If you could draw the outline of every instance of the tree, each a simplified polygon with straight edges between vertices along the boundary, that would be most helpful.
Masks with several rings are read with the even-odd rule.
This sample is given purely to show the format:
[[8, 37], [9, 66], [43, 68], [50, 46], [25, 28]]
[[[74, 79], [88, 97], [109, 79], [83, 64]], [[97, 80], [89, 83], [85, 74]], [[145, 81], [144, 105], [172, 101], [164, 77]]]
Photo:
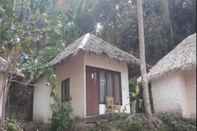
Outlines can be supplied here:
[[[21, 50], [22, 46], [23, 46], [22, 42], [24, 37], [24, 26], [20, 25], [19, 22], [19, 21], [13, 13], [14, 1], [10, 0], [5, 1], [1, 0], [0, 3], [1, 3], [0, 8], [0, 20], [1, 18], [0, 27], [0, 54], [7, 62], [7, 67], [5, 73], [4, 71], [3, 80], [3, 86], [0, 93], [0, 97], [3, 99], [2, 106], [2, 123], [4, 119], [5, 121], [5, 116], [7, 96], [8, 95], [10, 80], [12, 79], [12, 75], [15, 71], [16, 73], [17, 63], [18, 59], [19, 61], [19, 57]], [[20, 36], [18, 35], [21, 34]]]
[[[30, 8], [29, 1], [19, 0], [0, 0], [1, 5], [0, 6], [0, 56], [4, 58], [7, 62], [7, 67], [3, 77], [3, 87], [0, 91], [0, 96], [3, 100], [2, 109], [2, 119], [1, 124], [3, 124], [6, 116], [6, 106], [9, 89], [11, 83], [13, 79], [13, 74], [21, 67], [26, 67], [24, 68], [30, 72], [30, 76], [36, 76], [35, 73], [37, 73], [40, 68], [43, 70], [47, 65], [45, 59], [49, 60], [59, 51], [58, 49], [62, 48], [63, 38], [63, 33], [61, 32], [62, 28], [61, 15], [57, 13], [50, 16], [46, 13], [46, 10], [35, 10]], [[42, 51], [42, 55], [38, 55], [40, 48], [44, 46], [48, 46]], [[57, 41], [54, 37], [58, 38]], [[48, 52], [48, 55], [45, 53]]]
[[144, 31], [143, 9], [143, 4], [142, 0], [137, 0], [137, 9], [138, 23], [138, 27], [139, 43], [140, 54], [141, 64], [141, 73], [142, 79], [143, 95], [145, 110], [145, 114], [148, 116], [146, 117], [150, 117], [152, 116], [150, 100], [148, 83], [147, 72], [146, 65], [145, 48]]

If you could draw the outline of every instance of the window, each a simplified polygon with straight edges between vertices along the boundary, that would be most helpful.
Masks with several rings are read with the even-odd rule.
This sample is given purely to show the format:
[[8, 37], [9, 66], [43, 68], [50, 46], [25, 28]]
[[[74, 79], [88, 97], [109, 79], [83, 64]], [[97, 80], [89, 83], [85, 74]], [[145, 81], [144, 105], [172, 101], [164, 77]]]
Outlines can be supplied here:
[[119, 105], [123, 104], [122, 103], [122, 97], [121, 84], [120, 73], [116, 72], [100, 70], [97, 72], [99, 72], [100, 90], [99, 88], [100, 92], [100, 102], [101, 104], [105, 104], [106, 102], [106, 98], [109, 97], [113, 97], [114, 99], [114, 104]]
[[102, 71], [99, 73], [100, 83], [100, 103], [105, 103], [106, 90], [107, 84], [106, 86], [107, 82], [106, 79], [106, 75], [104, 71]]
[[106, 72], [107, 78], [106, 77], [107, 83], [107, 97], [113, 97], [113, 85], [114, 85], [112, 76], [113, 76], [111, 72]]
[[116, 73], [115, 72], [113, 77], [114, 77], [113, 81], [114, 79], [114, 103], [118, 105], [121, 105], [122, 104], [122, 100], [121, 87], [121, 83], [120, 74]]
[[62, 98], [62, 102], [68, 102], [70, 99], [70, 79], [65, 79], [67, 80], [62, 81], [61, 88]]

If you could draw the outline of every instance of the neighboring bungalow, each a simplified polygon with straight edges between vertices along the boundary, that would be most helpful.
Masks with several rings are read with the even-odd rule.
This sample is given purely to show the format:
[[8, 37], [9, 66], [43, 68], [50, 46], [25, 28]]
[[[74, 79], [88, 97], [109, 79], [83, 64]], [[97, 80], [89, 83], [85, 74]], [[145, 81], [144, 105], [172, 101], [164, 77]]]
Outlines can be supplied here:
[[[58, 80], [61, 85], [59, 88], [59, 96], [62, 101], [70, 101], [73, 109], [74, 115], [84, 118], [86, 117], [100, 115], [106, 113], [107, 98], [112, 99], [114, 105], [118, 106], [121, 112], [130, 113], [129, 92], [128, 67], [132, 65], [140, 66], [140, 61], [132, 55], [106, 42], [94, 35], [90, 34], [86, 34], [71, 44], [62, 52], [55, 57], [49, 64], [55, 68], [56, 75]], [[37, 81], [34, 92], [33, 117], [35, 121], [50, 122], [51, 114], [51, 110], [50, 105], [52, 101], [51, 96], [50, 98], [51, 89], [46, 78], [47, 77], [43, 77]]]
[[157, 113], [165, 112], [178, 113], [187, 118], [195, 118], [196, 116], [196, 34], [193, 34], [181, 42], [175, 49], [170, 52], [164, 57], [153, 67], [150, 70], [148, 77], [150, 81], [151, 85], [152, 96], [154, 112]]

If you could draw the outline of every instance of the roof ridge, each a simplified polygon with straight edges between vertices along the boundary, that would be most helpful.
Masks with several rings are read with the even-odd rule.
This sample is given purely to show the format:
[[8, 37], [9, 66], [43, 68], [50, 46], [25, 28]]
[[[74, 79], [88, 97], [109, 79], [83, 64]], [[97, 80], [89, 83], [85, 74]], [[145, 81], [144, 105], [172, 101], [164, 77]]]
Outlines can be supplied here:
[[82, 44], [79, 44], [78, 48], [80, 49], [84, 48], [84, 47], [87, 43], [90, 38], [90, 33], [87, 33], [87, 35], [86, 33], [84, 37], [83, 35], [83, 39], [81, 43]]

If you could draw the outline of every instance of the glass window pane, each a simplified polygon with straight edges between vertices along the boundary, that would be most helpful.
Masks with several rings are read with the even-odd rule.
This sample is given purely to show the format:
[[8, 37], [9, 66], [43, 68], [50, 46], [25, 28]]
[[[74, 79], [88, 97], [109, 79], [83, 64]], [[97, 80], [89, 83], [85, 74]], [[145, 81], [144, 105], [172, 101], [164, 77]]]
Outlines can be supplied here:
[[111, 72], [107, 72], [107, 76], [106, 74], [107, 78], [107, 97], [113, 97], [113, 86], [112, 73]]
[[70, 99], [70, 79], [68, 79], [63, 81], [62, 82], [62, 88], [61, 86], [62, 90], [62, 102], [69, 101]]
[[115, 104], [120, 105], [121, 103], [121, 86], [120, 88], [121, 84], [120, 79], [120, 74], [118, 73], [114, 73], [114, 100]]
[[106, 88], [106, 81], [105, 72], [103, 71], [101, 71], [100, 74], [99, 78], [100, 76], [100, 102], [101, 104], [105, 103], [105, 96], [106, 92], [105, 94]]

